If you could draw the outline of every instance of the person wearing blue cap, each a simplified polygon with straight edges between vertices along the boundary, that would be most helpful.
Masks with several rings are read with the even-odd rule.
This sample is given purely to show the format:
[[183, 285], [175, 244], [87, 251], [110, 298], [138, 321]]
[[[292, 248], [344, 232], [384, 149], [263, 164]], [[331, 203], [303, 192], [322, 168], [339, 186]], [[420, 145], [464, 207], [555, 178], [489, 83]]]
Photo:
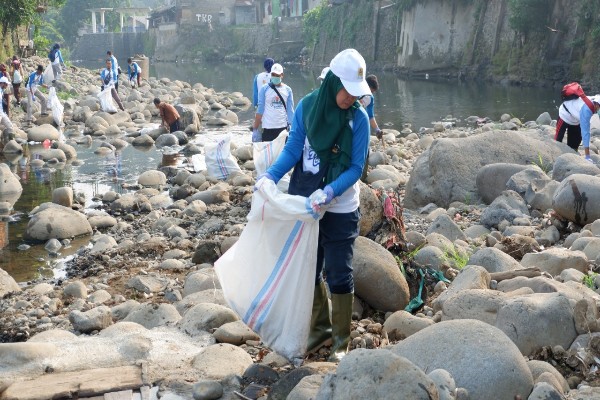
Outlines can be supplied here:
[[263, 64], [265, 71], [258, 74], [254, 77], [253, 86], [253, 106], [256, 108], [258, 105], [258, 96], [260, 88], [266, 84], [270, 82], [271, 74], [270, 76], [272, 66], [275, 64], [274, 60], [271, 58], [266, 58]]
[[55, 43], [52, 48], [48, 56], [49, 60], [50, 60], [54, 76], [54, 80], [58, 80], [62, 73], [62, 68], [66, 68], [60, 49], [60, 44]]

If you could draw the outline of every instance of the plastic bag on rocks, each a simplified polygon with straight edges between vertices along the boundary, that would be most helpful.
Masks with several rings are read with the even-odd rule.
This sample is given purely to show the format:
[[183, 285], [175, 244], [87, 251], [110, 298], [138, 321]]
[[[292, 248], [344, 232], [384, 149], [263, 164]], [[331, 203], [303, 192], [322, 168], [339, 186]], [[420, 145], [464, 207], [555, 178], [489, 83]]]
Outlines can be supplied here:
[[52, 111], [52, 115], [55, 122], [59, 128], [63, 125], [63, 116], [64, 108], [59, 99], [56, 93], [56, 89], [54, 87], [50, 87], [49, 91], [48, 102], [49, 107]]
[[240, 169], [235, 158], [230, 151], [230, 143], [231, 139], [230, 135], [226, 135], [215, 143], [205, 144], [205, 158], [206, 166], [209, 177], [221, 180], [225, 180], [228, 179], [229, 175], [235, 171], [240, 171]]
[[326, 196], [316, 199], [285, 194], [279, 191], [273, 181], [264, 178], [257, 182], [247, 223], [238, 241], [216, 261], [215, 268], [228, 304], [252, 330], [258, 333], [265, 345], [294, 362], [304, 357], [309, 333], [315, 281], [319, 226], [323, 211], [320, 205]]
[[44, 83], [48, 85], [52, 83], [51, 82], [55, 80], [54, 74], [51, 63], [48, 63], [43, 73], [43, 79]]
[[105, 112], [110, 113], [116, 113], [117, 109], [113, 102], [113, 100], [111, 90], [112, 86], [106, 86], [98, 95], [98, 97], [100, 101], [102, 110]]
[[[267, 170], [275, 161], [284, 148], [288, 135], [287, 131], [283, 131], [277, 138], [270, 142], [253, 142], [253, 158], [255, 167], [256, 175], [259, 176], [265, 173]], [[278, 189], [285, 193], [287, 193], [290, 181], [290, 176], [286, 173], [280, 180], [277, 185]]]

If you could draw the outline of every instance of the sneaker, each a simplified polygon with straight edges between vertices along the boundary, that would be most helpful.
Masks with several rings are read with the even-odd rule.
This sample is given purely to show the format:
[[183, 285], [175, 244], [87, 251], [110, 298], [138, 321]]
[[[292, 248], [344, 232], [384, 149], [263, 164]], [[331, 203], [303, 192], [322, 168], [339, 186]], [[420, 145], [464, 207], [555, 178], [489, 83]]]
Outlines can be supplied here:
[[46, 112], [44, 112], [39, 115], [43, 116], [46, 116], [50, 115]]

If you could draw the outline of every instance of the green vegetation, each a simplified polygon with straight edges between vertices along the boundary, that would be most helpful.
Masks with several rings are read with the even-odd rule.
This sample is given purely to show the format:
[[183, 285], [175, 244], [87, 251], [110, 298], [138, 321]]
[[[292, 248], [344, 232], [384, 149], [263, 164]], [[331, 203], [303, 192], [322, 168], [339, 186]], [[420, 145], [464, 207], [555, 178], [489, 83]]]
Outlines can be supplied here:
[[311, 46], [315, 44], [319, 38], [321, 26], [326, 12], [328, 7], [326, 0], [322, 0], [321, 4], [306, 13], [303, 18], [303, 31], [304, 39], [307, 45]]
[[594, 290], [596, 289], [595, 280], [595, 279], [598, 274], [599, 273], [594, 273], [592, 272], [587, 275], [583, 277], [582, 283], [588, 287], [589, 288]]
[[533, 161], [531, 163], [532, 165], [537, 166], [545, 173], [547, 174], [552, 170], [552, 166], [550, 163], [546, 163], [540, 153], [538, 153], [537, 158]]
[[454, 248], [448, 248], [444, 250], [444, 255], [443, 259], [451, 264], [452, 267], [461, 270], [466, 266], [471, 256], [468, 253], [464, 253], [460, 251], [453, 247]]
[[547, 0], [509, 0], [509, 5], [510, 15], [509, 22], [511, 27], [516, 31], [522, 34], [526, 35], [530, 33], [545, 31], [552, 9], [549, 5]]

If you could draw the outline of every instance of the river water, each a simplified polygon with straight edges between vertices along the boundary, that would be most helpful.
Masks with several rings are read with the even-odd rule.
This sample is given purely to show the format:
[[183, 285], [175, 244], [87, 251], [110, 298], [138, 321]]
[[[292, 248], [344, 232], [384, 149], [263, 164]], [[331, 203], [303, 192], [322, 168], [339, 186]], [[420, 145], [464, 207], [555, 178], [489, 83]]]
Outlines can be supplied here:
[[[14, 212], [9, 221], [0, 221], [0, 268], [5, 270], [19, 282], [30, 280], [42, 276], [47, 277], [60, 276], [62, 262], [87, 243], [89, 239], [76, 239], [66, 248], [61, 249], [59, 258], [51, 257], [41, 244], [32, 244], [28, 250], [18, 250], [19, 246], [25, 244], [22, 237], [28, 222], [27, 213], [43, 202], [51, 201], [52, 191], [57, 187], [72, 186], [75, 192], [83, 192], [86, 196], [86, 207], [93, 207], [93, 199], [96, 194], [112, 190], [123, 193], [123, 183], [134, 183], [141, 172], [174, 161], [154, 148], [143, 150], [129, 145], [120, 154], [102, 158], [93, 153], [101, 142], [95, 139], [90, 146], [74, 145], [83, 164], [79, 166], [67, 165], [61, 169], [42, 168], [31, 169], [28, 162], [32, 149], [26, 149], [25, 156], [6, 160], [0, 154], [0, 162], [6, 162], [20, 178], [24, 191], [14, 206]], [[421, 127], [431, 127], [431, 123], [450, 115], [460, 121], [473, 114], [498, 120], [504, 112], [525, 120], [535, 120], [540, 113], [548, 110], [555, 119], [559, 98], [557, 89], [510, 87], [476, 83], [436, 82], [425, 80], [406, 81], [398, 78], [393, 73], [377, 73], [381, 87], [376, 96], [376, 117], [380, 126], [401, 130], [403, 123], [410, 123], [416, 132]], [[150, 74], [159, 78], [179, 79], [193, 84], [199, 82], [218, 91], [234, 92], [238, 91], [251, 98], [253, 76], [261, 70], [261, 64], [195, 64], [157, 63], [151, 67]], [[296, 102], [319, 85], [316, 79], [321, 69], [302, 69], [296, 66], [285, 66], [284, 82], [292, 88]], [[249, 125], [253, 117], [253, 109], [239, 114], [240, 124]], [[84, 67], [96, 69], [102, 66], [88, 64]]]

